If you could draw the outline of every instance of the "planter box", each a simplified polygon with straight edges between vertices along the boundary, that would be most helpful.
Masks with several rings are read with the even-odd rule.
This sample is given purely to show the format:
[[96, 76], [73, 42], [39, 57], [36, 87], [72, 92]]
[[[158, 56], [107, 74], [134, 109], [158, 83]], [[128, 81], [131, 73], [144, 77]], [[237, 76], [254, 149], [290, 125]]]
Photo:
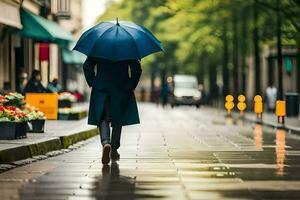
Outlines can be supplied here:
[[87, 111], [81, 111], [83, 112], [73, 113], [59, 113], [58, 118], [60, 120], [79, 120], [85, 118], [87, 115]]
[[58, 107], [61, 108], [71, 108], [72, 106], [72, 102], [68, 100], [59, 100], [58, 103]]
[[9, 139], [15, 139], [26, 138], [27, 134], [27, 122], [0, 122], [0, 139], [4, 140]]
[[36, 133], [44, 133], [45, 120], [32, 120], [34, 121], [29, 121], [28, 124], [29, 132]]
[[58, 116], [58, 120], [68, 120], [69, 118], [69, 114], [61, 113], [59, 113]]

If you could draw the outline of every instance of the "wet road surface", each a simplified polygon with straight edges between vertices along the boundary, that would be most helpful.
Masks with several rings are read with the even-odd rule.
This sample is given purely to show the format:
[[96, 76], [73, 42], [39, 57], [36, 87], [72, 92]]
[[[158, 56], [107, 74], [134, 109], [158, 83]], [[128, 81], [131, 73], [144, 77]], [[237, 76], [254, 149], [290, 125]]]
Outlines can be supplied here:
[[244, 124], [239, 120], [234, 126], [232, 120], [225, 120], [224, 115], [216, 111], [206, 108], [197, 109], [192, 107], [183, 107], [172, 109], [162, 109], [150, 104], [140, 104], [141, 125], [125, 127], [123, 132], [120, 151], [121, 155], [120, 161], [114, 162], [107, 166], [101, 164], [101, 150], [98, 137], [93, 138], [84, 146], [72, 152], [11, 170], [0, 174], [0, 189], [1, 199], [19, 199], [34, 200], [53, 199], [57, 200], [64, 199], [76, 200], [87, 199], [175, 199], [240, 199], [300, 199], [300, 142], [299, 137], [281, 130], [276, 130], [252, 124]]

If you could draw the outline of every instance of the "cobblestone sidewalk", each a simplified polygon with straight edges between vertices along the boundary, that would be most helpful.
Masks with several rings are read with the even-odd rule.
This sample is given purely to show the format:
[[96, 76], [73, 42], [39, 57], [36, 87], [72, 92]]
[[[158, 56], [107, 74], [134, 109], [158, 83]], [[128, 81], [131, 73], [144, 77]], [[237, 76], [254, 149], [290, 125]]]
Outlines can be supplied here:
[[276, 132], [272, 129], [239, 122], [235, 125], [230, 121], [225, 121], [224, 116], [208, 109], [197, 109], [189, 107], [182, 107], [174, 109], [162, 109], [150, 104], [140, 104], [141, 125], [125, 127], [122, 135], [121, 160], [104, 167], [100, 162], [101, 149], [98, 137], [91, 139], [89, 143], [81, 148], [72, 152], [28, 165], [0, 174], [0, 193], [4, 199], [56, 199], [117, 199], [203, 199], [207, 200], [228, 199], [299, 199], [300, 191], [300, 141], [298, 137], [281, 130]]

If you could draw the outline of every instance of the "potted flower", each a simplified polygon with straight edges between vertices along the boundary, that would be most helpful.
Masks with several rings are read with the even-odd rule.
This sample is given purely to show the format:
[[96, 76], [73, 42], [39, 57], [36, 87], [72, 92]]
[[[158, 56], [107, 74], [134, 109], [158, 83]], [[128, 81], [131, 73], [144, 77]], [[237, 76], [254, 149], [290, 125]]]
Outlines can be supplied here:
[[[11, 92], [12, 93], [9, 93], [3, 97], [2, 98], [2, 104], [5, 106], [14, 106], [20, 108], [24, 106], [25, 104], [24, 100], [24, 96], [23, 95], [19, 93], [15, 93]], [[0, 101], [1, 103], [1, 99], [0, 97]]]
[[86, 112], [85, 108], [81, 107], [75, 107], [71, 108], [60, 108], [59, 111], [58, 119], [61, 120], [78, 120], [82, 119], [87, 116], [87, 110]]
[[58, 114], [58, 119], [61, 120], [69, 120], [69, 116], [71, 111], [71, 108], [60, 108]]
[[0, 96], [0, 105], [4, 105], [3, 104], [5, 100], [5, 97], [1, 95]]
[[40, 111], [39, 111], [33, 106], [31, 106], [27, 104], [25, 106], [25, 111], [28, 115], [28, 128], [29, 132], [36, 133], [44, 133], [45, 119], [46, 119], [44, 113]]
[[76, 96], [75, 96], [72, 94], [68, 92], [63, 92], [59, 94], [58, 99], [59, 100], [58, 105], [59, 108], [70, 108], [72, 107], [72, 103], [75, 103], [77, 101]]
[[14, 106], [6, 106], [0, 105], [0, 139], [15, 139], [22, 138], [26, 137], [27, 129], [27, 125], [28, 117], [27, 113], [26, 113], [20, 109]]

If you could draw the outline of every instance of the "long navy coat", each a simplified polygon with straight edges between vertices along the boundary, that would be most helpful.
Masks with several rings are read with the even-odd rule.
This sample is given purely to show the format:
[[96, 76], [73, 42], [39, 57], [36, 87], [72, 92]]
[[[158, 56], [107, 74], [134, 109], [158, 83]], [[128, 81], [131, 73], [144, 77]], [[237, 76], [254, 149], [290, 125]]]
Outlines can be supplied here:
[[[134, 94], [134, 90], [138, 84], [142, 71], [140, 63], [138, 60], [130, 60], [114, 62], [109, 60], [88, 57], [83, 66], [85, 78], [88, 84], [92, 88], [89, 111], [88, 124], [95, 125], [99, 125], [103, 111], [105, 99], [110, 96], [111, 127], [135, 124], [139, 123], [139, 118], [137, 106]], [[96, 72], [95, 73], [95, 65], [96, 66]]]

